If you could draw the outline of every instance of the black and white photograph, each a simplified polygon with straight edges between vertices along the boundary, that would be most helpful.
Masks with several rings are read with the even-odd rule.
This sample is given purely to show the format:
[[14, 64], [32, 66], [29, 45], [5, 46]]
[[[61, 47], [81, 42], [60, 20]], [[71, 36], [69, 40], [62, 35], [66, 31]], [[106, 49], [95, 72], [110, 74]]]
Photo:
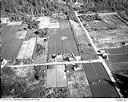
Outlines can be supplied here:
[[[79, 102], [91, 102], [89, 100], [96, 102], [100, 102], [101, 101], [96, 101], [93, 99], [103, 99], [101, 102], [128, 102], [128, 92], [128, 0], [0, 0], [0, 10], [1, 8], [0, 17], [0, 48], [1, 72], [0, 76], [1, 82], [1, 100], [14, 99], [24, 99], [36, 99], [34, 100], [53, 99], [66, 99], [70, 102], [79, 100]], [[57, 102], [63, 102], [62, 100]]]

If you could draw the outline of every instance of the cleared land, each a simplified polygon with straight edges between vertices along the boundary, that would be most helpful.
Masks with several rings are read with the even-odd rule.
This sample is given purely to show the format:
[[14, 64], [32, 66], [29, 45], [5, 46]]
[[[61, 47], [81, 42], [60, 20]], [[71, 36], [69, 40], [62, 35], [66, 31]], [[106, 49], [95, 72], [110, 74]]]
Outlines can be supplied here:
[[[59, 86], [58, 87], [63, 85], [69, 85], [66, 87], [68, 87], [70, 95], [69, 97], [73, 98], [74, 97], [92, 97], [92, 95], [89, 87], [88, 82], [86, 78], [86, 76], [83, 70], [81, 70], [74, 72], [71, 70], [71, 66], [66, 66], [66, 68], [69, 72], [69, 73], [67, 72], [66, 79], [63, 78], [65, 78], [63, 74], [59, 74], [58, 81], [56, 81], [56, 76], [58, 75], [58, 71], [60, 73], [64, 73], [66, 74], [64, 71], [65, 67], [64, 69], [61, 65], [60, 68], [60, 72], [56, 69], [58, 69], [57, 65], [55, 69], [54, 66], [51, 66], [51, 67], [48, 67], [47, 74], [47, 83], [51, 83], [49, 85], [52, 87], [59, 84]], [[73, 35], [73, 31], [72, 31], [68, 22], [69, 21], [64, 21], [66, 22], [60, 22], [60, 28], [58, 29], [50, 29], [49, 42], [49, 60], [52, 54], [59, 54], [57, 53], [64, 54], [68, 53], [67, 54], [72, 52], [75, 56], [77, 56], [79, 55], [76, 43]], [[48, 78], [51, 79], [53, 80], [48, 80]], [[54, 68], [50, 68], [52, 67], [53, 67]], [[66, 84], [65, 82], [66, 80]]]
[[49, 66], [47, 72], [47, 88], [52, 87], [67, 87], [67, 83], [66, 74], [64, 71], [65, 70], [65, 66], [63, 65], [56, 65], [52, 66]]
[[110, 68], [112, 72], [124, 71], [122, 70], [127, 71], [128, 71], [128, 63], [113, 63], [111, 67]]
[[25, 31], [18, 31], [16, 34], [17, 38], [20, 39], [25, 39], [27, 33], [26, 29]]
[[[59, 54], [69, 53], [73, 52], [76, 57], [78, 54], [77, 46], [76, 46], [71, 29], [69, 25], [68, 21], [65, 22], [59, 22], [60, 24], [60, 28], [54, 29], [50, 29], [49, 36], [49, 42], [48, 47], [49, 49], [48, 53], [49, 59], [50, 60], [52, 54], [56, 54], [61, 53]], [[67, 84], [66, 73], [64, 72], [65, 68], [64, 66], [50, 66], [52, 67], [48, 67], [47, 74], [47, 87], [62, 87], [67, 86]], [[63, 74], [58, 74], [61, 73]]]
[[53, 54], [58, 54], [58, 53], [62, 54], [65, 53], [69, 53], [73, 52], [75, 56], [78, 56], [79, 55], [78, 52], [76, 44], [74, 40], [73, 33], [71, 30], [70, 26], [68, 22], [68, 21], [64, 22], [60, 22], [60, 28], [58, 29], [50, 29], [49, 40], [49, 46], [48, 44], [49, 52], [49, 57]]
[[59, 28], [59, 22], [58, 21], [53, 19], [49, 17], [41, 17], [37, 19], [36, 20], [36, 21], [40, 21], [39, 25], [39, 29], [50, 28]]
[[[93, 41], [99, 50], [103, 49], [104, 51], [105, 49], [105, 53], [108, 54], [109, 59], [107, 60], [105, 60], [109, 67], [112, 72], [113, 75], [117, 83], [121, 93], [125, 98], [127, 95], [127, 86], [125, 90], [124, 87], [124, 86], [126, 82], [127, 78], [128, 68], [128, 63], [127, 65], [128, 59], [127, 49], [128, 37], [128, 33], [127, 35], [128, 29], [127, 22], [125, 22], [120, 18], [118, 14], [110, 14], [112, 15], [106, 14], [108, 13], [101, 15], [103, 14], [98, 13], [99, 16], [96, 17], [96, 15], [90, 16], [88, 18], [81, 14], [80, 18], [83, 23], [83, 24], [88, 31], [90, 35], [93, 40]], [[98, 95], [97, 91], [90, 90], [93, 91], [91, 92], [97, 95], [97, 97], [99, 97], [103, 95], [105, 95], [104, 92], [99, 96]], [[95, 89], [99, 89], [96, 87], [100, 86], [99, 82], [97, 81], [98, 84], [97, 85], [95, 88]], [[123, 77], [126, 76], [126, 80], [124, 82]], [[93, 88], [95, 85], [90, 84], [90, 89], [93, 85]], [[112, 85], [113, 84], [109, 81], [107, 81], [108, 83]], [[107, 90], [107, 86], [104, 88], [103, 89]], [[126, 43], [123, 46], [122, 42]], [[118, 79], [118, 74], [121, 77], [119, 78]], [[101, 67], [97, 67], [97, 71], [99, 68]], [[101, 84], [101, 88], [102, 90], [102, 85]], [[97, 17], [99, 18], [101, 19], [97, 19]], [[92, 70], [91, 73], [93, 73]], [[104, 84], [104, 81], [103, 82]]]
[[90, 89], [91, 89], [93, 97], [119, 97], [118, 93], [117, 92], [114, 87], [114, 85], [113, 87], [110, 83], [111, 81], [102, 64], [100, 63], [94, 63], [90, 64], [83, 64], [84, 69], [88, 79], [90, 85]]
[[112, 63], [123, 62], [128, 62], [128, 55], [126, 54], [122, 54], [124, 55], [109, 55], [110, 60]]
[[19, 52], [17, 56], [17, 59], [25, 59], [32, 58], [32, 57], [34, 50], [36, 42], [36, 38], [31, 38], [30, 40], [26, 41], [24, 41]]
[[127, 38], [128, 40], [128, 33], [127, 35], [126, 30], [122, 29], [118, 28], [120, 29], [109, 30], [105, 30], [91, 31], [90, 34], [93, 39], [93, 41], [94, 41], [96, 46], [100, 49], [105, 49], [106, 48], [107, 49], [115, 47], [121, 47], [121, 45], [122, 47], [121, 42], [125, 41], [127, 44], [128, 42]]
[[74, 34], [77, 41], [77, 45], [79, 50], [80, 56], [81, 54], [81, 59], [84, 60], [97, 59], [97, 56], [92, 46], [89, 46], [89, 42], [90, 43], [84, 31], [80, 25], [80, 24], [74, 21], [70, 20], [70, 22], [72, 26], [73, 30], [75, 34]]
[[19, 51], [22, 44], [23, 40], [20, 40], [16, 38], [16, 34], [17, 30], [19, 27], [19, 25], [14, 26], [16, 25], [10, 26], [4, 25], [3, 27], [2, 25], [1, 32], [1, 38], [2, 36], [1, 43], [2, 43], [1, 48], [1, 54], [2, 58], [9, 60], [14, 59], [15, 59]]
[[[59, 65], [48, 66], [47, 69], [41, 66], [42, 71], [45, 69], [43, 76], [45, 76], [45, 78], [41, 78], [42, 77], [42, 72], [40, 73], [41, 75], [38, 76], [38, 66], [31, 69], [36, 71], [36, 74], [32, 73], [33, 75], [34, 81], [30, 81], [33, 83], [29, 83], [28, 86], [33, 84], [36, 85], [40, 83], [40, 79], [42, 80], [43, 85], [42, 85], [44, 89], [48, 89], [49, 91], [47, 95], [51, 93], [54, 93], [53, 89], [55, 88], [57, 89], [62, 88], [69, 89], [65, 91], [70, 93], [69, 97], [119, 97], [119, 96], [112, 83], [105, 69], [101, 63], [90, 63], [86, 64], [81, 64], [79, 65], [81, 69], [82, 70], [74, 71], [72, 68], [72, 64], [71, 66]], [[49, 43], [44, 41], [40, 38], [37, 39], [37, 44], [38, 44], [43, 47], [44, 47], [42, 52], [41, 55], [37, 55], [35, 62], [41, 63], [46, 62], [46, 55], [45, 51], [49, 50], [48, 51], [48, 62], [52, 61], [50, 59], [52, 54], [66, 54], [73, 53], [75, 57], [76, 56], [82, 55], [81, 56], [83, 60], [93, 59], [97, 59], [97, 56], [87, 38], [85, 33], [79, 24], [76, 23], [71, 21], [70, 23], [67, 21], [59, 21], [47, 18], [43, 19], [40, 24], [40, 29], [44, 29], [46, 27], [50, 28], [49, 33], [48, 31], [49, 40], [48, 38]], [[107, 30], [105, 34], [104, 32], [110, 26], [107, 22], [103, 21], [102, 22], [96, 21], [94, 22], [92, 21], [88, 23], [89, 28], [87, 27], [90, 33], [96, 33], [92, 35], [92, 38], [99, 48], [101, 48], [106, 44], [105, 39], [110, 40], [115, 39], [115, 41], [116, 41], [119, 36], [121, 42], [122, 40], [123, 42], [122, 32], [127, 32], [127, 30], [125, 31], [117, 24], [114, 23], [119, 29], [120, 36], [115, 34], [113, 34], [117, 32], [111, 32], [114, 30], [109, 30], [111, 33], [110, 36], [107, 32]], [[31, 40], [33, 41], [24, 41], [27, 43], [24, 48], [23, 55], [21, 50], [18, 55], [22, 55], [20, 59], [23, 59], [30, 54], [32, 57], [32, 53], [35, 45], [35, 40]], [[114, 51], [110, 51], [109, 55], [110, 54], [109, 58], [111, 62], [115, 63], [116, 62], [120, 62], [126, 60], [128, 60], [128, 58], [123, 55], [121, 48], [119, 48], [118, 53], [122, 55], [112, 55], [111, 54], [116, 53]], [[16, 68], [15, 70], [18, 76], [22, 77], [26, 77], [27, 73], [24, 73], [29, 71], [29, 68], [26, 68], [26, 70], [23, 70], [23, 68], [17, 70]], [[26, 34], [21, 35], [20, 31], [16, 37], [16, 33], [15, 32], [15, 37], [20, 38], [25, 38]], [[30, 35], [32, 37], [36, 36], [32, 31], [33, 35], [34, 36]], [[110, 38], [111, 34], [113, 35], [112, 39]], [[64, 70], [68, 67], [68, 71]], [[44, 84], [46, 84], [46, 87], [44, 88]], [[10, 28], [13, 29], [14, 25]], [[69, 26], [71, 22], [72, 26]], [[48, 48], [47, 50], [47, 45], [48, 43]], [[126, 36], [128, 35], [125, 36], [126, 40], [127, 40]], [[97, 31], [98, 33], [99, 35], [97, 35]], [[100, 41], [99, 39], [95, 38], [100, 38]], [[121, 25], [120, 21], [119, 24]], [[8, 40], [5, 39], [7, 42]], [[113, 56], [115, 57], [110, 57], [111, 56]], [[103, 32], [101, 32], [102, 29]], [[106, 33], [108, 34], [107, 36]], [[45, 81], [46, 78], [46, 82]]]
[[123, 53], [127, 54], [128, 52], [128, 46], [124, 46], [126, 47], [117, 48], [107, 49], [105, 49], [106, 52], [113, 55], [114, 54], [118, 54], [116, 55], [121, 54], [125, 54]]
[[82, 64], [79, 64], [79, 65], [81, 69], [77, 70], [78, 71], [73, 71], [71, 67], [73, 66], [71, 65], [67, 65], [66, 68], [68, 71], [67, 76], [68, 84], [68, 88], [70, 93], [70, 97], [73, 98], [82, 98], [89, 97], [93, 97], [91, 90], [89, 86], [89, 84], [85, 73], [83, 68]]

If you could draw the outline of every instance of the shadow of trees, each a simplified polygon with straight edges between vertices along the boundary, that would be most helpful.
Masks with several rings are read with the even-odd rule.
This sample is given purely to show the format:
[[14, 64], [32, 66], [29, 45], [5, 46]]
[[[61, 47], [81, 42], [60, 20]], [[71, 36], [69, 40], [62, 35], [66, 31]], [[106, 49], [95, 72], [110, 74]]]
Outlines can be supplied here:
[[115, 72], [113, 75], [116, 81], [115, 83], [109, 80], [105, 79], [104, 80], [108, 82], [110, 85], [115, 86], [120, 89], [120, 91], [123, 96], [123, 97], [128, 98], [128, 77], [124, 75], [119, 74], [115, 74]]

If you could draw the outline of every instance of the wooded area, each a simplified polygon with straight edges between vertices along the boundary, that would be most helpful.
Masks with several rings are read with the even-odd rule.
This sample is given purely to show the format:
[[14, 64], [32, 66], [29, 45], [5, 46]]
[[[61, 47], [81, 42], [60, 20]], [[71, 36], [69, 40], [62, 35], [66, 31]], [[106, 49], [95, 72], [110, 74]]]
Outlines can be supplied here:
[[[12, 17], [12, 19], [19, 20], [24, 20], [26, 16], [32, 16], [30, 15], [39, 16], [43, 15], [47, 16], [51, 16], [54, 13], [62, 12], [66, 13], [67, 11], [68, 10], [66, 5], [53, 0], [1, 0], [0, 5], [1, 3], [1, 16], [4, 17]], [[128, 14], [128, 0], [77, 0], [79, 1], [83, 1], [84, 3], [85, 4], [81, 6], [81, 9], [84, 11], [91, 11], [95, 12], [106, 11], [126, 11], [126, 14]], [[63, 0], [65, 1], [67, 0]]]
[[102, 11], [106, 11], [104, 10], [109, 11], [119, 11], [117, 12], [121, 11], [125, 11], [128, 12], [128, 0], [83, 0], [84, 2], [84, 6], [82, 7], [86, 10], [90, 10], [94, 12]]
[[2, 0], [1, 3], [1, 15], [4, 17], [12, 17], [16, 19], [22, 19], [20, 20], [24, 19], [24, 17], [33, 15], [36, 16], [42, 16], [40, 15], [50, 16], [54, 13], [61, 12], [59, 11], [64, 12], [67, 10], [67, 9], [64, 4], [59, 4], [58, 2], [54, 2], [45, 0]]

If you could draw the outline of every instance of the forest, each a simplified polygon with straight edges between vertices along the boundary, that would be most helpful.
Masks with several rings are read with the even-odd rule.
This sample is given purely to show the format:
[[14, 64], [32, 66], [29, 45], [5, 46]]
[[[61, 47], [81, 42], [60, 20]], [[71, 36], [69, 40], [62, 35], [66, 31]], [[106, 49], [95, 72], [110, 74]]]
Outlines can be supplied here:
[[[62, 3], [57, 2], [57, 0], [1, 0], [0, 2], [1, 12], [1, 16], [4, 17], [12, 17], [16, 19], [17, 20], [22, 19], [20, 20], [24, 19], [24, 17], [33, 15], [36, 16], [42, 16], [40, 15], [50, 16], [54, 13], [62, 12], [66, 13], [68, 10], [66, 5]], [[116, 12], [125, 11], [128, 15], [128, 0], [77, 0], [83, 2], [84, 2], [82, 6], [81, 7], [82, 10], [85, 11], [99, 12], [104, 11], [118, 11]], [[68, 2], [70, 2], [67, 0], [62, 0]]]
[[94, 12], [105, 11], [112, 11], [110, 12], [115, 11], [117, 12], [124, 11], [128, 12], [128, 0], [83, 0], [84, 2], [83, 8], [86, 10], [89, 10]]
[[60, 4], [57, 2], [45, 0], [1, 0], [0, 4], [1, 6], [1, 16], [4, 17], [13, 17], [17, 20], [18, 19], [24, 19], [24, 17], [29, 16], [42, 16], [40, 15], [50, 16], [54, 13], [61, 12], [59, 11], [64, 12], [67, 10], [67, 9], [65, 5], [64, 4]]

